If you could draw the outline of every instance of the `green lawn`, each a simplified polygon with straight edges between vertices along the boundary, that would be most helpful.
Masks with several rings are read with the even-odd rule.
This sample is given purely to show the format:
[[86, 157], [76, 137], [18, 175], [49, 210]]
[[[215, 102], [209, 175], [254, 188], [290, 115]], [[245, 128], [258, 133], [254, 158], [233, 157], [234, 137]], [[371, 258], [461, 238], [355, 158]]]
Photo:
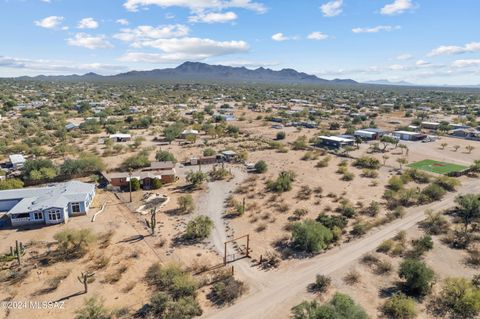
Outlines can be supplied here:
[[415, 163], [409, 164], [408, 167], [422, 170], [439, 174], [443, 174], [445, 175], [451, 173], [458, 172], [462, 172], [469, 167], [465, 166], [454, 164], [442, 162], [431, 160], [424, 160]]

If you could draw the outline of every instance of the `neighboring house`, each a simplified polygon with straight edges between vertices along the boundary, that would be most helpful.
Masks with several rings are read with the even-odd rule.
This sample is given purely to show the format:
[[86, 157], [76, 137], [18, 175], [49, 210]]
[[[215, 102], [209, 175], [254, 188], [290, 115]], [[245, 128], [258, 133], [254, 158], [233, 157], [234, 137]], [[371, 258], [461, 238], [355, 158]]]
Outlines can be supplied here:
[[154, 179], [158, 179], [164, 184], [169, 184], [175, 182], [176, 178], [175, 164], [169, 160], [164, 162], [153, 162], [150, 167], [143, 168], [143, 169], [132, 172], [131, 175], [127, 172], [121, 172], [103, 173], [104, 178], [106, 179], [108, 183], [115, 187], [125, 188], [128, 187], [131, 179], [136, 179], [140, 181], [141, 186], [145, 189], [149, 189], [152, 187]]
[[404, 131], [396, 131], [392, 133], [394, 137], [400, 139], [398, 140], [411, 141], [417, 141], [425, 139], [427, 136], [424, 134], [416, 132]]
[[189, 136], [197, 136], [199, 135], [199, 131], [198, 130], [188, 129], [186, 130], [184, 130], [181, 134], [181, 138], [185, 139]]
[[220, 153], [221, 157], [220, 155], [221, 159], [222, 159], [228, 162], [233, 161], [237, 159], [237, 153], [233, 151], [229, 150], [227, 150]]
[[378, 139], [385, 134], [385, 132], [381, 130], [371, 129], [363, 129], [361, 130], [357, 130], [354, 132], [354, 136], [357, 137], [359, 137], [365, 140], [376, 140]]
[[424, 129], [436, 130], [437, 129], [440, 127], [440, 123], [436, 122], [429, 122], [425, 121], [421, 123], [421, 127]]
[[450, 132], [449, 134], [454, 137], [458, 137], [467, 139], [476, 140], [480, 140], [480, 130], [472, 129], [474, 128], [470, 128], [468, 129], [455, 129], [451, 131]]
[[133, 137], [129, 134], [115, 133], [117, 134], [113, 134], [108, 137], [116, 142], [127, 142], [131, 140], [132, 138]]
[[190, 158], [190, 161], [186, 162], [187, 165], [203, 165], [214, 164], [218, 162], [218, 160], [217, 156], [209, 156], [207, 157], [202, 157], [198, 158], [194, 157]]
[[354, 139], [346, 138], [338, 136], [320, 136], [319, 139], [319, 144], [317, 145], [329, 148], [340, 148], [348, 146], [353, 146], [355, 142], [355, 140]]
[[79, 128], [79, 126], [73, 123], [69, 122], [69, 123], [65, 125], [65, 129], [68, 131], [74, 130]]
[[21, 154], [13, 154], [9, 156], [9, 161], [13, 169], [18, 170], [16, 169], [21, 169], [24, 165], [26, 161], [25, 157]]
[[8, 190], [0, 191], [0, 211], [6, 212], [10, 220], [12, 226], [38, 225], [66, 223], [70, 217], [78, 215], [83, 215], [87, 213], [95, 195], [95, 185], [75, 181], [71, 181], [65, 183], [57, 184], [52, 186], [40, 188], [31, 188]]

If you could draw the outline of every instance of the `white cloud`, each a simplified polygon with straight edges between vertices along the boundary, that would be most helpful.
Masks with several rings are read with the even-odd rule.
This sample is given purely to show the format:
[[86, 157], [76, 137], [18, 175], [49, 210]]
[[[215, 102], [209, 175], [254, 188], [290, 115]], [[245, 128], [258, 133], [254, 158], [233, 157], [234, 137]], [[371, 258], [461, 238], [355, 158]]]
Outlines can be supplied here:
[[452, 64], [454, 67], [459, 68], [463, 68], [480, 66], [480, 59], [465, 59], [461, 60], [455, 60]]
[[53, 60], [33, 59], [17, 58], [4, 56], [0, 56], [0, 68], [17, 69], [21, 69], [30, 73], [35, 72], [35, 73], [44, 72], [58, 74], [68, 72], [70, 73], [75, 72], [91, 72], [110, 73], [127, 69], [123, 66], [117, 65], [110, 65], [98, 63], [79, 63], [71, 61], [61, 61]]
[[389, 32], [395, 30], [397, 30], [401, 28], [400, 26], [388, 26], [382, 25], [380, 26], [364, 28], [353, 28], [352, 31], [354, 33], [377, 33], [381, 31], [385, 31]]
[[[134, 28], [122, 29], [120, 33], [115, 34], [113, 37], [122, 41], [138, 43], [154, 39], [162, 39], [179, 37], [183, 37], [188, 35], [190, 31], [188, 27], [184, 25], [176, 24], [174, 25], [169, 25], [154, 27], [145, 25]], [[135, 43], [134, 46], [138, 46]]]
[[129, 25], [129, 21], [126, 19], [117, 19], [116, 22], [117, 23], [124, 26]]
[[427, 54], [427, 56], [431, 56], [450, 55], [468, 53], [479, 52], [480, 50], [480, 42], [472, 42], [470, 43], [469, 43], [464, 46], [441, 46], [433, 50]]
[[282, 33], [277, 33], [273, 35], [272, 35], [271, 39], [275, 41], [280, 42], [291, 40], [295, 40], [298, 38], [296, 37], [290, 37], [286, 36]]
[[154, 5], [166, 8], [175, 6], [187, 8], [195, 12], [206, 10], [222, 10], [230, 8], [240, 8], [254, 11], [260, 13], [264, 13], [267, 9], [262, 3], [254, 2], [251, 0], [196, 0], [189, 0], [128, 0], [124, 3], [124, 7], [128, 10], [134, 12], [139, 10], [139, 8]]
[[104, 35], [99, 35], [95, 36], [84, 33], [78, 33], [72, 38], [67, 39], [68, 45], [82, 47], [90, 49], [107, 48], [112, 48], [113, 46], [106, 38]]
[[99, 25], [97, 21], [90, 17], [80, 20], [77, 26], [77, 28], [82, 29], [94, 29], [98, 28]]
[[311, 40], [324, 40], [330, 37], [326, 34], [316, 31], [318, 32], [313, 32], [308, 35], [307, 38]]
[[427, 61], [423, 60], [419, 60], [417, 61], [416, 61], [415, 65], [418, 66], [427, 66], [431, 65], [431, 63]]
[[217, 41], [209, 39], [195, 38], [187, 37], [183, 38], [159, 39], [135, 43], [136, 48], [147, 47], [157, 49], [162, 51], [162, 53], [154, 53], [132, 52], [126, 54], [119, 59], [122, 61], [158, 63], [169, 63], [185, 61], [198, 61], [213, 57], [245, 52], [249, 50], [249, 45], [243, 41]]
[[396, 58], [396, 60], [404, 61], [405, 60], [409, 60], [413, 58], [414, 57], [410, 54], [400, 54], [402, 55], [398, 55]]
[[200, 23], [224, 23], [233, 21], [237, 19], [239, 17], [233, 12], [229, 11], [229, 12], [222, 13], [212, 12], [208, 13], [200, 12], [196, 14], [189, 17], [189, 21], [191, 22]]
[[333, 17], [338, 15], [342, 13], [343, 9], [342, 8], [343, 4], [343, 0], [334, 0], [321, 5], [320, 9], [325, 17]]
[[394, 0], [394, 2], [386, 5], [381, 9], [380, 13], [383, 15], [392, 15], [404, 13], [404, 12], [413, 8], [414, 6], [412, 2], [412, 0]]
[[64, 19], [64, 17], [60, 16], [50, 16], [40, 20], [34, 21], [35, 25], [39, 26], [40, 27], [49, 29], [53, 29], [59, 26], [61, 26], [60, 25]]

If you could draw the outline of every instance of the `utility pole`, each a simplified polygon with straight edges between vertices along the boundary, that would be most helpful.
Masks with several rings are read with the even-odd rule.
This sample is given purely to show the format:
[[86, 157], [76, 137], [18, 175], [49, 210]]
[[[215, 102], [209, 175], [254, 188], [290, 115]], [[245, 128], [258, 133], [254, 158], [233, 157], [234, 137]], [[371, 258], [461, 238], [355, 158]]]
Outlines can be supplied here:
[[132, 203], [132, 171], [133, 170], [129, 169], [129, 185], [130, 199], [130, 203]]

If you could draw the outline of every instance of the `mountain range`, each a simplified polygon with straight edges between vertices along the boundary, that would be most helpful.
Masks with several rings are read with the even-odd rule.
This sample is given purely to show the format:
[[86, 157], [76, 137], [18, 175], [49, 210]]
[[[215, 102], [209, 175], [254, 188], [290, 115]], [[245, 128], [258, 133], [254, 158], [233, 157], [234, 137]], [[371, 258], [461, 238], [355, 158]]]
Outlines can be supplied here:
[[20, 77], [16, 79], [31, 80], [62, 81], [92, 81], [139, 82], [137, 81], [180, 83], [205, 82], [239, 84], [286, 84], [297, 85], [337, 84], [352, 85], [359, 84], [355, 81], [350, 79], [342, 79], [326, 80], [313, 75], [308, 74], [291, 69], [284, 69], [277, 71], [261, 67], [253, 70], [242, 67], [235, 67], [219, 65], [212, 65], [196, 62], [186, 62], [175, 68], [157, 69], [146, 71], [131, 71], [114, 75], [104, 76], [94, 73], [89, 73], [81, 75], [47, 76], [43, 75], [32, 77]]

